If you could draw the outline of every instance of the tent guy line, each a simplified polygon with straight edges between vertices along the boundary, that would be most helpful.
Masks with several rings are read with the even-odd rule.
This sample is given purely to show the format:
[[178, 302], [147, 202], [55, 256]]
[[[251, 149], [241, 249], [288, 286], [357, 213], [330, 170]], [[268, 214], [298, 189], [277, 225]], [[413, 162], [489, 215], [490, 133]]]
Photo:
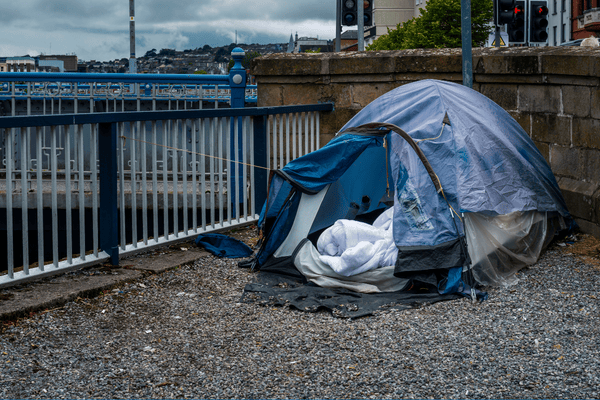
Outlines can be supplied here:
[[210, 155], [179, 148], [166, 145], [159, 144], [134, 138], [128, 138], [125, 136], [120, 136], [124, 141], [129, 140], [135, 141], [147, 144], [165, 148], [176, 151], [179, 151], [191, 154], [198, 155], [215, 159], [229, 162], [251, 167], [262, 169], [269, 171], [272, 171], [272, 169], [267, 167], [260, 166], [252, 164], [221, 157], [215, 156]]

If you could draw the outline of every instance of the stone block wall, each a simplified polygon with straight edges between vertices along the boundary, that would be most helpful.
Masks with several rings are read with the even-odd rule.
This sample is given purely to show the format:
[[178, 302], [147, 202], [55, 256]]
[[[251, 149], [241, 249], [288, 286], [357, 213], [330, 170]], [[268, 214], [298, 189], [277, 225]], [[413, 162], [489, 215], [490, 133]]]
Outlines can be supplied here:
[[[542, 48], [527, 48], [473, 49], [474, 89], [489, 97], [510, 113], [530, 136], [551, 166], [571, 212], [576, 218], [582, 230], [600, 237], [600, 49], [571, 47], [546, 47]], [[254, 59], [251, 71], [258, 85], [258, 106], [290, 105], [333, 102], [336, 110], [321, 117], [322, 145], [332, 138], [347, 121], [369, 103], [381, 95], [401, 85], [423, 79], [437, 79], [462, 83], [462, 63], [460, 49], [444, 49], [428, 50], [416, 50], [350, 53], [293, 54], [274, 54]]]

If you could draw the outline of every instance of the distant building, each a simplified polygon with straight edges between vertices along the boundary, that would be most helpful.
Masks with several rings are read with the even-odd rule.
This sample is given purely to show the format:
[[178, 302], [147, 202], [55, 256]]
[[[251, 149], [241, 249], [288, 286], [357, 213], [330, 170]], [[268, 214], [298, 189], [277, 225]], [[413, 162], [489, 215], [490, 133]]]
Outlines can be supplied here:
[[349, 30], [342, 33], [340, 39], [340, 47], [341, 51], [358, 51], [358, 30]]
[[557, 46], [569, 41], [572, 39], [571, 24], [571, 0], [548, 0], [548, 7], [549, 11], [548, 16], [548, 40], [547, 44], [550, 46]]
[[[600, 36], [600, 0], [571, 0], [572, 16], [572, 35], [571, 39], [581, 39], [593, 36], [598, 37]], [[552, 31], [549, 36], [552, 38]]]
[[38, 70], [41, 72], [65, 72], [64, 63], [62, 60], [48, 60], [40, 59], [38, 62]]
[[4, 58], [0, 59], [0, 72], [6, 72], [8, 71], [7, 68], [6, 60], [7, 59]]
[[63, 63], [64, 72], [77, 72], [78, 68], [78, 59], [76, 55], [40, 55], [39, 58], [40, 61], [62, 61]]
[[296, 32], [294, 47], [294, 53], [303, 53], [307, 51], [332, 52], [334, 51], [334, 46], [333, 41], [327, 40], [321, 40], [317, 38], [303, 37], [299, 38]]
[[365, 45], [368, 45], [381, 36], [387, 34], [388, 28], [391, 30], [396, 29], [397, 25], [420, 15], [420, 9], [425, 7], [427, 0], [373, 0], [373, 15], [374, 27], [365, 27]]
[[7, 72], [37, 72], [36, 66], [35, 59], [31, 57], [6, 57]]

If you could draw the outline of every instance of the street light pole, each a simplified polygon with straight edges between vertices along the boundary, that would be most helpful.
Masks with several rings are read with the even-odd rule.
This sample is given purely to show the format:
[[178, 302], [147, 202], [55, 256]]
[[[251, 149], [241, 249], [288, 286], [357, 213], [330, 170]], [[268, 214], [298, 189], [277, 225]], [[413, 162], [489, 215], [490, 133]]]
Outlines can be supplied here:
[[462, 63], [463, 85], [471, 88], [473, 87], [472, 60], [472, 46], [471, 23], [471, 0], [461, 0], [461, 29], [462, 51]]
[[358, 48], [358, 51], [364, 51], [364, 0], [357, 0], [357, 14], [358, 24], [357, 31], [358, 29], [357, 36], [358, 40], [357, 44]]

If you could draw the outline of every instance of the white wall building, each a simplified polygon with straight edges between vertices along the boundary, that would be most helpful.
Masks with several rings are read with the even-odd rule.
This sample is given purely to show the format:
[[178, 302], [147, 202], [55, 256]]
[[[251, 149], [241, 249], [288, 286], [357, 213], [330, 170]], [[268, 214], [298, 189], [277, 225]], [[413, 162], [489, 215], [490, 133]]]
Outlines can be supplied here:
[[373, 0], [373, 20], [376, 26], [370, 27], [365, 27], [366, 32], [365, 45], [371, 44], [374, 40], [387, 33], [389, 28], [390, 30], [395, 29], [399, 23], [403, 23], [415, 17], [420, 15], [420, 9], [425, 6], [427, 0]]
[[557, 46], [571, 40], [571, 1], [563, 0], [548, 0], [548, 7], [549, 11], [548, 16], [548, 40], [547, 44], [550, 46]]

